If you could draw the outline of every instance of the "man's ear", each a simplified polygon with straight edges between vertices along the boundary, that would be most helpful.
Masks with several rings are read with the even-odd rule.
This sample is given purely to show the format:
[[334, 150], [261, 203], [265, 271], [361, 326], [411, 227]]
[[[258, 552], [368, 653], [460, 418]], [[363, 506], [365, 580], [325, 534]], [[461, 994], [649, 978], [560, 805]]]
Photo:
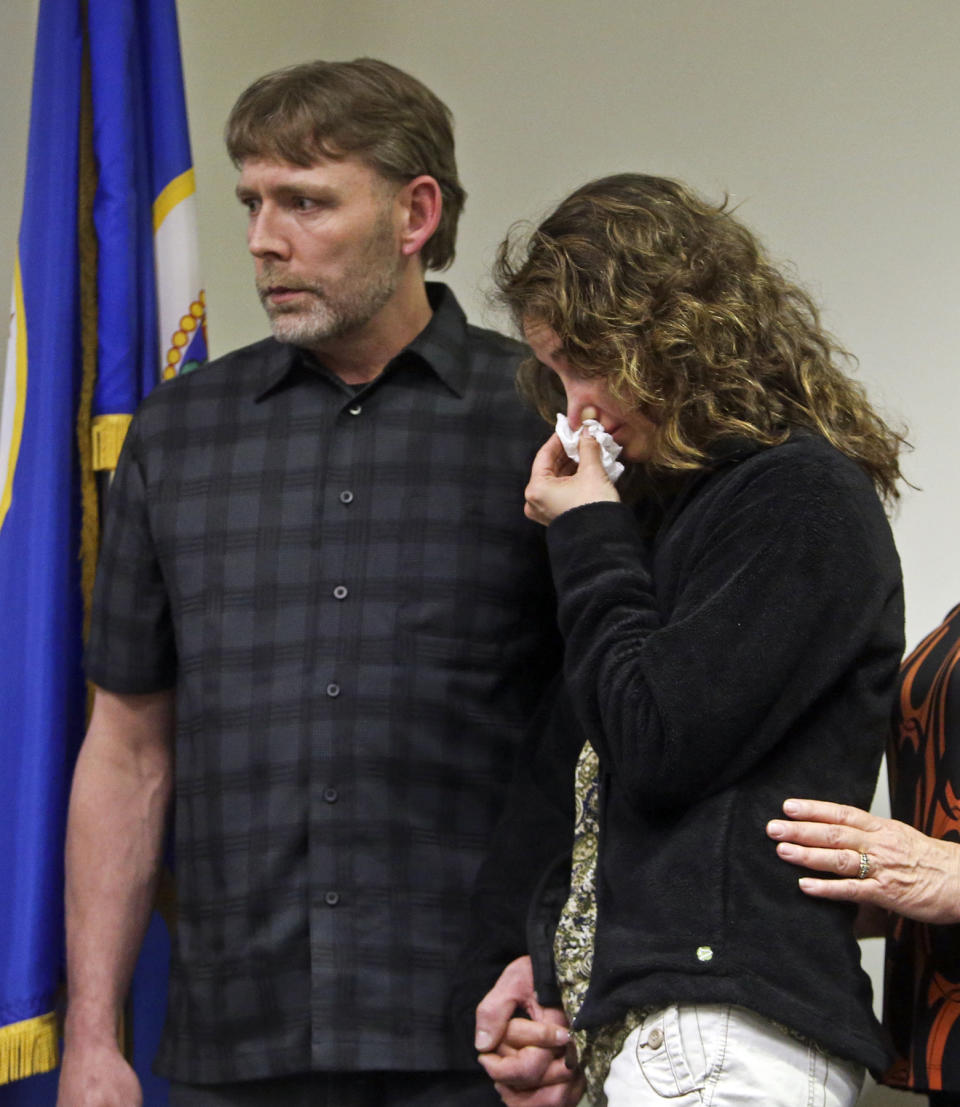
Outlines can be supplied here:
[[439, 184], [431, 175], [421, 175], [408, 182], [400, 191], [397, 197], [402, 209], [403, 217], [401, 228], [401, 249], [405, 256], [418, 255], [439, 224], [442, 208], [442, 196]]

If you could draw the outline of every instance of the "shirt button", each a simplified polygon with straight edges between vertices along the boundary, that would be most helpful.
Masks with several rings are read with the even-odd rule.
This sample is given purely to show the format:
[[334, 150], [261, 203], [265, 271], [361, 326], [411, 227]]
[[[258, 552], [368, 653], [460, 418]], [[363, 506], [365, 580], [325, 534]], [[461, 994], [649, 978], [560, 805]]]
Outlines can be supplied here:
[[647, 1045], [654, 1049], [658, 1049], [663, 1043], [663, 1032], [658, 1028], [654, 1028], [650, 1033], [647, 1040]]
[[338, 798], [338, 793], [336, 789], [332, 787], [327, 787], [323, 792], [323, 799], [328, 803], [332, 804], [336, 802]]
[[344, 600], [348, 595], [348, 590], [346, 586], [342, 585], [338, 585], [333, 590], [333, 596], [338, 600]]
[[329, 891], [325, 893], [324, 899], [327, 905], [331, 907], [336, 906], [340, 901], [340, 894], [334, 891]]
[[340, 491], [339, 498], [340, 502], [347, 505], [353, 502], [354, 498], [354, 493], [349, 490]]
[[358, 404], [354, 404], [348, 408], [349, 414], [356, 416], [360, 414], [362, 410], [362, 405]]
[[340, 692], [340, 687], [336, 682], [331, 682], [326, 687], [326, 694], [332, 698], [339, 696]]
[[696, 953], [697, 959], [702, 962], [708, 962], [712, 960], [714, 955], [712, 948], [708, 946], [702, 946], [697, 948]]

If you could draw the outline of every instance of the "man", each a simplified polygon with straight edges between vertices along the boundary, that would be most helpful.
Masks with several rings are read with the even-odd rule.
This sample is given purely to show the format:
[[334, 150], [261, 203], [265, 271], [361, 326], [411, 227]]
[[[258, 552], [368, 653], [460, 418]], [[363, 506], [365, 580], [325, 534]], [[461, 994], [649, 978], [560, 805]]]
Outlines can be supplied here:
[[154, 893], [166, 812], [174, 792], [178, 909], [165, 1034], [156, 1065], [172, 1082], [171, 1103], [478, 1104], [498, 1101], [478, 1069], [457, 1056], [445, 1013], [452, 964], [465, 934], [467, 893], [499, 807], [518, 737], [557, 659], [549, 579], [536, 529], [522, 517], [522, 488], [542, 427], [514, 397], [516, 343], [468, 325], [449, 290], [424, 281], [424, 269], [449, 265], [464, 194], [457, 180], [450, 113], [421, 83], [381, 61], [314, 62], [265, 76], [240, 96], [227, 125], [227, 146], [240, 174], [237, 195], [248, 212], [248, 242], [273, 336], [155, 390], [132, 424], [112, 489], [86, 666], [98, 690], [72, 793], [67, 852], [69, 1002], [60, 1101], [63, 1106], [139, 1103], [138, 1083], [116, 1048], [115, 1024]]

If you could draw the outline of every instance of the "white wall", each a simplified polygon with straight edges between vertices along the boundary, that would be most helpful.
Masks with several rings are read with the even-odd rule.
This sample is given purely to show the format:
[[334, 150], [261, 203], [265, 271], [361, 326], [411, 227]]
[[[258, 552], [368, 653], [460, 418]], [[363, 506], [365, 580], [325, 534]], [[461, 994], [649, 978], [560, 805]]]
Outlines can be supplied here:
[[266, 5], [250, 0], [180, 0], [181, 26], [200, 193], [202, 246], [209, 279], [210, 329], [215, 352], [259, 336], [264, 330], [243, 250], [242, 221], [232, 197], [233, 172], [222, 152], [220, 129], [234, 97], [248, 81], [267, 69], [312, 57], [382, 56], [416, 73], [446, 99], [456, 115], [462, 177], [470, 193], [451, 281], [476, 318], [485, 315], [480, 294], [494, 246], [511, 220], [536, 216], [585, 178], [627, 168], [674, 175], [713, 195], [728, 191], [777, 257], [794, 261], [803, 280], [825, 305], [828, 324], [861, 359], [861, 374], [879, 404], [908, 423], [916, 450], [905, 462], [909, 477], [923, 492], [907, 491], [896, 526], [908, 587], [908, 639], [914, 643], [960, 595], [960, 576], [951, 557], [960, 536], [960, 513], [952, 512], [951, 479], [960, 459], [953, 418], [960, 409], [960, 377], [955, 364], [960, 296], [960, 150], [954, 140], [960, 92], [960, 6], [952, 0], [803, 0], [660, 0], [393, 0], [282, 0]]
[[[13, 264], [23, 187], [34, 41], [36, 24], [37, 0], [7, 0], [4, 8], [3, 42], [0, 46], [0, 129], [0, 192], [4, 196], [0, 208], [0, 301], [5, 309], [9, 305], [12, 282]], [[1, 350], [6, 350], [6, 337], [4, 333]], [[4, 368], [0, 363], [0, 381]]]
[[[777, 258], [793, 260], [801, 279], [825, 306], [828, 325], [860, 357], [862, 378], [881, 407], [908, 422], [916, 452], [906, 458], [906, 474], [922, 491], [907, 490], [895, 527], [908, 587], [908, 643], [913, 644], [960, 596], [960, 520], [951, 489], [960, 454], [954, 421], [960, 408], [960, 376], [955, 369], [960, 295], [960, 151], [956, 138], [960, 83], [960, 3], [944, 0], [643, 0], [260, 0], [179, 0], [198, 189], [212, 350], [216, 354], [266, 333], [244, 251], [242, 214], [232, 195], [234, 173], [222, 151], [221, 126], [234, 98], [249, 81], [268, 69], [313, 57], [381, 56], [417, 74], [446, 100], [456, 115], [461, 172], [470, 195], [451, 283], [475, 318], [489, 320], [480, 294], [495, 244], [511, 220], [539, 215], [570, 188], [593, 176], [628, 168], [679, 177], [711, 195], [727, 190]], [[35, 0], [4, 0], [0, 179], [8, 202], [0, 207], [0, 274], [10, 272], [22, 175]]]

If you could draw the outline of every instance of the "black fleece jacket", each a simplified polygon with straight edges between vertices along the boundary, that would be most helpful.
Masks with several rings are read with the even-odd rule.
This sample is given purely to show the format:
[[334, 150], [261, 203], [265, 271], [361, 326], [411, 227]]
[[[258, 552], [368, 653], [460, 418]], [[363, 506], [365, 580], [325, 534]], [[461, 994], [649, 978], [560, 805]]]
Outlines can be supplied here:
[[888, 1059], [851, 926], [853, 908], [804, 896], [797, 887], [798, 870], [779, 860], [763, 829], [790, 794], [869, 806], [876, 779], [904, 641], [900, 566], [886, 518], [870, 481], [860, 468], [816, 435], [798, 431], [781, 447], [731, 446], [710, 470], [673, 495], [652, 535], [644, 527], [645, 512], [610, 503], [590, 504], [559, 516], [547, 530], [565, 648], [564, 685], [536, 719], [476, 893], [475, 931], [455, 1001], [463, 1018], [508, 961], [526, 951], [535, 957], [541, 1002], [557, 1000], [546, 966], [557, 915], [569, 877], [568, 863], [550, 864], [571, 842], [573, 766], [585, 736], [597, 750], [602, 771], [597, 931], [591, 984], [576, 1025], [598, 1028], [631, 1009], [681, 1002], [734, 1002], [776, 1020], [839, 1055], [881, 1070]]

